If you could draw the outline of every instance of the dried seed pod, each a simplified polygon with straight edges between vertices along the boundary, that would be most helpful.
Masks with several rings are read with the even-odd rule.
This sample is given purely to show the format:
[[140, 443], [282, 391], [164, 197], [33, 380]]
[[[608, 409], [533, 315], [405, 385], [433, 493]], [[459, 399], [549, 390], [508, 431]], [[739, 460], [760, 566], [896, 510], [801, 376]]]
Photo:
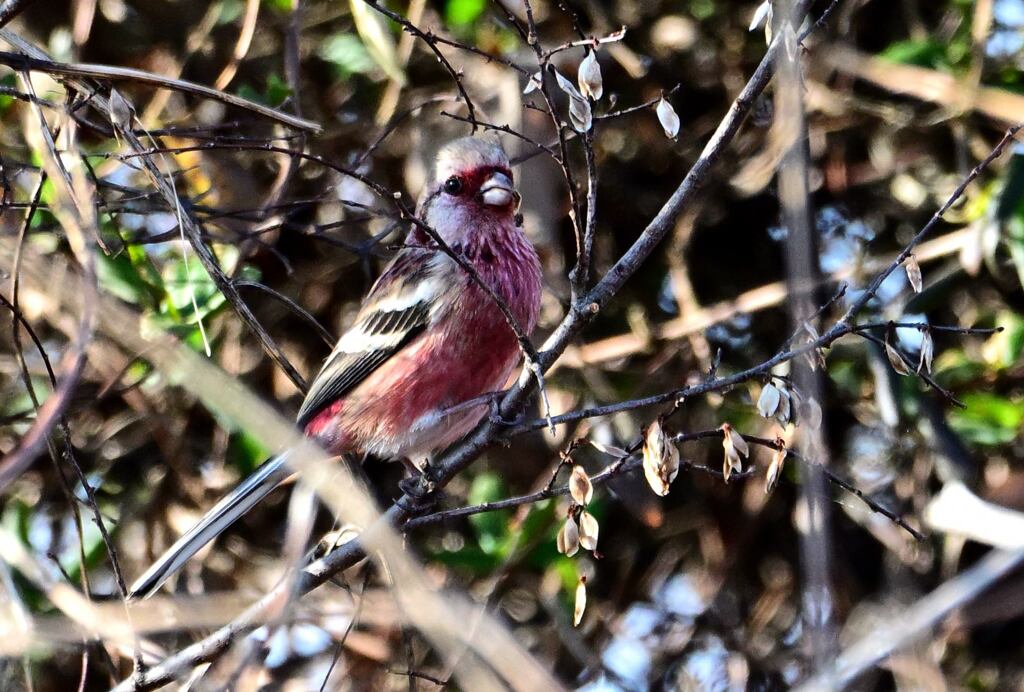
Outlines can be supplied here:
[[769, 381], [762, 389], [757, 404], [759, 415], [765, 418], [770, 418], [775, 415], [780, 405], [782, 396], [778, 388]]
[[571, 124], [576, 131], [582, 133], [588, 132], [592, 126], [592, 114], [590, 102], [580, 94], [573, 83], [556, 70], [555, 74], [558, 85], [569, 97], [569, 112]]
[[580, 576], [575, 593], [574, 616], [574, 626], [578, 626], [582, 620], [587, 604], [586, 577]]
[[123, 129], [130, 129], [135, 116], [135, 111], [133, 107], [123, 95], [115, 89], [111, 88], [108, 101], [109, 113], [111, 122], [116, 128]]
[[663, 96], [658, 103], [656, 109], [658, 119], [667, 137], [674, 140], [678, 135], [680, 127], [680, 120], [677, 114], [669, 102]]
[[643, 465], [646, 480], [654, 492], [661, 497], [668, 494], [671, 484], [678, 473], [679, 465], [679, 451], [665, 433], [659, 420], [655, 420], [648, 428], [645, 436], [643, 450]]
[[923, 281], [921, 269], [914, 255], [909, 255], [904, 263], [904, 268], [909, 282], [915, 293], [921, 293], [923, 286]]
[[792, 412], [792, 400], [793, 394], [788, 387], [784, 386], [779, 388], [780, 397], [779, 406], [776, 415], [777, 420], [784, 426], [788, 424], [791, 420]]
[[570, 517], [568, 517], [556, 537], [556, 546], [558, 551], [566, 556], [571, 557], [577, 553], [580, 546], [580, 538], [579, 529], [574, 519]]
[[589, 440], [589, 442], [594, 448], [603, 453], [614, 457], [623, 458], [629, 456], [629, 453], [625, 450], [619, 447], [604, 444], [595, 440]]
[[729, 423], [724, 423], [721, 427], [723, 434], [723, 446], [724, 452], [723, 475], [727, 483], [734, 472], [743, 472], [742, 458], [749, 456], [749, 449], [745, 440], [739, 433], [735, 431]]
[[767, 494], [773, 491], [777, 485], [784, 468], [784, 463], [788, 453], [784, 441], [780, 438], [776, 438], [776, 443], [780, 446], [775, 451], [773, 455], [766, 474], [765, 493]]
[[526, 85], [523, 90], [523, 94], [526, 95], [540, 89], [542, 85], [542, 75], [540, 71], [538, 71], [531, 75], [528, 80]]
[[596, 550], [599, 533], [599, 525], [595, 517], [585, 510], [580, 513], [579, 520], [579, 542], [582, 547], [587, 550], [592, 551]]
[[748, 31], [752, 32], [764, 24], [766, 44], [770, 45], [772, 40], [773, 22], [773, 10], [771, 0], [764, 0], [756, 9], [749, 27]]
[[586, 506], [591, 500], [593, 496], [593, 486], [587, 473], [580, 465], [576, 464], [573, 467], [569, 482], [570, 493], [574, 501], [581, 506]]
[[886, 341], [885, 346], [886, 355], [889, 361], [894, 370], [900, 375], [907, 376], [911, 374], [910, 370], [902, 356], [897, 349], [887, 342]]
[[603, 94], [603, 79], [600, 67], [596, 57], [596, 51], [591, 50], [587, 54], [579, 66], [578, 75], [578, 82], [580, 91], [582, 95], [595, 101], [599, 100]]
[[930, 329], [923, 331], [923, 334], [917, 371], [920, 374], [923, 370], [930, 374], [932, 371], [932, 366], [934, 355], [934, 344]]

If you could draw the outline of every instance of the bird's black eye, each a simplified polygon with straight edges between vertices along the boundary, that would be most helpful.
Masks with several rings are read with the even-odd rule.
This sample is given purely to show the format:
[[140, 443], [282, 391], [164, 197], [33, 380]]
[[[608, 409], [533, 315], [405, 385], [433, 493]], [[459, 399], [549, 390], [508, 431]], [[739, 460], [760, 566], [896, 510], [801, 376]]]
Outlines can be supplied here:
[[458, 177], [453, 176], [446, 180], [443, 187], [445, 192], [451, 195], [457, 195], [463, 190], [463, 183]]

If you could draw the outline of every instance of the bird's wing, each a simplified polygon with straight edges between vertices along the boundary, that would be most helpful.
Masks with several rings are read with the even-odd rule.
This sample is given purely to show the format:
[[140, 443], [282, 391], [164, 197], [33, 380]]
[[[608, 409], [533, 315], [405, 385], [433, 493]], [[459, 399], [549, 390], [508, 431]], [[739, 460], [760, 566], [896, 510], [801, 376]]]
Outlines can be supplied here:
[[401, 256], [383, 273], [367, 296], [353, 326], [343, 334], [309, 389], [297, 417], [297, 423], [302, 429], [322, 410], [352, 390], [374, 371], [408, 344], [427, 328], [439, 311], [444, 283], [440, 278], [436, 263], [423, 260], [422, 254], [418, 256]]

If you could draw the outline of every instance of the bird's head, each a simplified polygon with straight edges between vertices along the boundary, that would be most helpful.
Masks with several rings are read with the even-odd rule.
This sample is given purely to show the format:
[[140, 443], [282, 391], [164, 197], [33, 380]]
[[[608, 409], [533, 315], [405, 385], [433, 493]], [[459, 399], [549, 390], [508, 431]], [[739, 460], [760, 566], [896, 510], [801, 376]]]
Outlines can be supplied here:
[[466, 137], [449, 142], [437, 155], [432, 173], [421, 201], [421, 213], [424, 221], [436, 229], [447, 242], [459, 243], [466, 233], [477, 232], [499, 224], [512, 223], [518, 207], [520, 197], [513, 184], [513, 177], [509, 160], [499, 143], [484, 137]]

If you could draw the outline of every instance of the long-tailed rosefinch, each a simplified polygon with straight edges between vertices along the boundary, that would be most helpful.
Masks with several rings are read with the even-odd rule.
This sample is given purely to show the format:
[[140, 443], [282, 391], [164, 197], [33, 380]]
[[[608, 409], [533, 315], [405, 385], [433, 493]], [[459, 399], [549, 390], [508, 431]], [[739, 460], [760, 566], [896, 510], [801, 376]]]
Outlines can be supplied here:
[[[457, 405], [503, 387], [520, 358], [518, 339], [494, 299], [416, 225], [402, 248], [368, 293], [352, 327], [344, 333], [312, 384], [297, 416], [298, 426], [334, 454], [362, 454], [418, 462], [453, 443], [471, 429], [486, 412], [486, 403], [462, 408]], [[473, 266], [481, 279], [504, 301], [519, 324], [529, 334], [537, 320], [541, 290], [541, 276], [538, 255], [515, 220], [518, 193], [514, 190], [509, 160], [497, 142], [464, 137], [447, 145], [438, 154], [430, 179], [418, 205], [418, 217]], [[192, 527], [131, 587], [131, 597], [149, 596], [203, 546], [215, 538], [290, 475], [284, 454], [267, 461]]]

